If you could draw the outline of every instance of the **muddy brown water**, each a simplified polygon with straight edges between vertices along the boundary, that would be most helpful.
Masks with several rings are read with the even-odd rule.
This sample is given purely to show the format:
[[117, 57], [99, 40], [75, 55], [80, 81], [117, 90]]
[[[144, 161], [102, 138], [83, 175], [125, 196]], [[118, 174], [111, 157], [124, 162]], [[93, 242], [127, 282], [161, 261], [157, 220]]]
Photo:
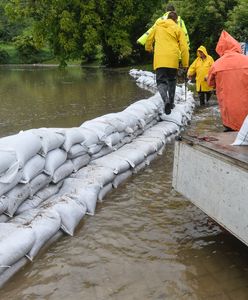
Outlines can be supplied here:
[[[75, 299], [98, 300], [119, 299], [123, 300], [172, 299], [248, 299], [248, 260], [247, 247], [210, 220], [205, 214], [172, 189], [173, 144], [166, 146], [166, 151], [146, 169], [128, 179], [125, 183], [106, 196], [103, 203], [98, 203], [95, 217], [86, 216], [77, 229], [74, 237], [64, 236], [16, 274], [0, 291], [0, 299]], [[83, 69], [75, 67], [62, 71], [55, 68], [15, 68], [0, 68], [0, 136], [16, 133], [20, 130], [43, 127], [69, 127], [78, 126], [84, 121], [107, 113], [120, 111], [133, 102], [151, 95], [148, 91], [140, 89], [129, 75], [127, 69], [116, 70]], [[216, 106], [213, 100], [208, 107], [196, 108], [191, 125], [187, 130], [193, 130], [202, 133], [221, 129]]]

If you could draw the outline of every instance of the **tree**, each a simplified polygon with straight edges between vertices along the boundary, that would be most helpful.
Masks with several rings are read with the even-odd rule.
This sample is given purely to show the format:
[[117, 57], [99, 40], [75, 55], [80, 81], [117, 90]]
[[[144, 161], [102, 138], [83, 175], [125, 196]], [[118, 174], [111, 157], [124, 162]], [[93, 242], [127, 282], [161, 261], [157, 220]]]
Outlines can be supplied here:
[[59, 58], [61, 65], [65, 65], [68, 60], [72, 58], [79, 58], [89, 60], [93, 58], [101, 45], [104, 56], [104, 60], [107, 65], [113, 66], [126, 64], [131, 62], [133, 58], [137, 57], [137, 49], [136, 40], [141, 33], [145, 30], [145, 24], [149, 21], [153, 11], [161, 0], [152, 1], [153, 3], [147, 0], [83, 0], [85, 1], [75, 0], [70, 1], [62, 0], [10, 0], [6, 6], [6, 10], [11, 18], [32, 18], [33, 22], [33, 37], [37, 46], [41, 46], [46, 42], [48, 42], [56, 57]]
[[184, 1], [181, 5], [180, 9], [180, 13], [184, 20], [186, 24], [188, 31], [190, 39], [191, 45], [191, 51], [195, 57], [196, 49], [201, 45], [205, 45], [207, 48], [210, 54], [216, 57], [215, 48], [219, 37], [221, 32], [225, 27], [225, 23], [228, 18], [228, 14], [233, 8], [237, 4], [237, 0], [218, 0], [220, 1], [210, 0], [203, 1], [197, 0], [192, 0], [190, 1]]
[[248, 4], [247, 0], [239, 0], [237, 6], [230, 12], [228, 20], [225, 24], [228, 31], [234, 38], [241, 42], [248, 42]]

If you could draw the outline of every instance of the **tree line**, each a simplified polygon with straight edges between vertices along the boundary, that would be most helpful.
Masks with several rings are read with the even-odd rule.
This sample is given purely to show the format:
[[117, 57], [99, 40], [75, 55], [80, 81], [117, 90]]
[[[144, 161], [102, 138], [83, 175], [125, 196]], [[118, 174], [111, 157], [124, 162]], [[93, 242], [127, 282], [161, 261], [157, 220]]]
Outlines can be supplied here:
[[[150, 56], [144, 51], [144, 47], [137, 44], [137, 39], [154, 23], [156, 19], [164, 14], [166, 5], [169, 1], [151, 0], [73, 0], [69, 1], [63, 0], [0, 0], [0, 42], [13, 42], [20, 54], [24, 57], [36, 59], [40, 49], [47, 47], [58, 60], [62, 66], [72, 59], [79, 60], [83, 63], [98, 60], [100, 64], [108, 66], [121, 66], [147, 62]], [[178, 13], [184, 20], [190, 37], [190, 54], [195, 57], [195, 51], [200, 45], [204, 45], [210, 54], [216, 58], [215, 47], [221, 32], [224, 28], [239, 41], [248, 41], [248, 0], [242, 0], [192, 0], [190, 1], [172, 1]]]

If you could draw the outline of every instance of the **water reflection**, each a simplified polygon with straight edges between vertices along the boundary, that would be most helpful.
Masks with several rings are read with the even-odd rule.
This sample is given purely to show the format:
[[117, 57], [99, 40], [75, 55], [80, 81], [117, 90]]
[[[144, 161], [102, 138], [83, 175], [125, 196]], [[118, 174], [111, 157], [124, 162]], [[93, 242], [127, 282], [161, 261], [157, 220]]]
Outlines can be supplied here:
[[[6, 284], [0, 292], [1, 299], [84, 299], [123, 299], [246, 299], [248, 274], [247, 247], [217, 225], [211, 222], [206, 215], [171, 188], [174, 145], [167, 145], [166, 152], [143, 171], [129, 178], [127, 182], [106, 196], [103, 203], [99, 203], [94, 217], [85, 217], [73, 237], [64, 237], [38, 256], [33, 263], [27, 266]], [[86, 120], [105, 113], [119, 111], [134, 101], [150, 95], [148, 92], [138, 89], [126, 71], [69, 69], [63, 72], [55, 69], [40, 70], [0, 70], [1, 95], [5, 94], [5, 99], [2, 104], [5, 114], [1, 108], [1, 120], [4, 115], [8, 116], [9, 125], [1, 128], [1, 133], [5, 134], [25, 128], [47, 126], [76, 126]], [[215, 103], [208, 107], [197, 109], [189, 129], [200, 133], [213, 131], [222, 129]]]

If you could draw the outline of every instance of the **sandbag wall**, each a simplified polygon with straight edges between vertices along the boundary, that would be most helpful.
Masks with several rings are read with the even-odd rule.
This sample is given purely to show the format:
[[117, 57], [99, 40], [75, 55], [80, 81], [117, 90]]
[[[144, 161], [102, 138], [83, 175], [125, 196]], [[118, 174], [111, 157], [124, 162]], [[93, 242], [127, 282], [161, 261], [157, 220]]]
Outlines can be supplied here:
[[64, 233], [72, 236], [76, 227], [86, 214], [94, 215], [97, 201], [101, 201], [108, 192], [115, 188], [134, 173], [148, 165], [158, 155], [162, 153], [165, 146], [187, 123], [191, 116], [194, 106], [193, 95], [189, 93], [185, 100], [183, 89], [178, 87], [176, 93], [176, 106], [170, 115], [164, 115], [163, 110], [163, 101], [158, 93], [148, 99], [138, 101], [131, 105], [121, 112], [108, 114], [83, 123], [80, 127], [70, 128], [44, 128], [27, 130], [15, 135], [0, 139], [0, 282], [0, 286], [28, 261], [32, 261], [43, 247]]

